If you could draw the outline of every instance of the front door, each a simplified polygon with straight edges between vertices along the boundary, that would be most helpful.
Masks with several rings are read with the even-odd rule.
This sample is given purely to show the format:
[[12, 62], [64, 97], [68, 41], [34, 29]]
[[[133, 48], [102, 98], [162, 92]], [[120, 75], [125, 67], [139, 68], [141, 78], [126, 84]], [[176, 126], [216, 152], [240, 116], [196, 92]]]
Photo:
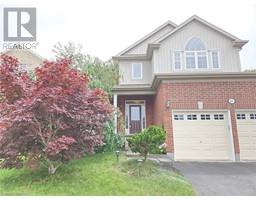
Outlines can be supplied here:
[[131, 105], [129, 106], [129, 110], [130, 126], [129, 124], [130, 128], [130, 134], [132, 134], [140, 132], [142, 130], [141, 125], [142, 124], [141, 121], [141, 105]]

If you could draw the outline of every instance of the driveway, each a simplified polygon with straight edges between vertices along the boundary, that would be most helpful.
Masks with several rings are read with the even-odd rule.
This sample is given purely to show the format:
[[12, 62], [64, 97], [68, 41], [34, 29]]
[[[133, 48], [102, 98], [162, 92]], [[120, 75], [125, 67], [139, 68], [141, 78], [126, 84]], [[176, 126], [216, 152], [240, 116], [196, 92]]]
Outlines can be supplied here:
[[256, 195], [256, 163], [215, 163], [183, 162], [175, 162], [174, 166], [180, 173], [184, 175], [187, 179], [193, 186], [198, 196], [199, 195], [210, 195], [208, 196], [217, 195], [245, 195]]

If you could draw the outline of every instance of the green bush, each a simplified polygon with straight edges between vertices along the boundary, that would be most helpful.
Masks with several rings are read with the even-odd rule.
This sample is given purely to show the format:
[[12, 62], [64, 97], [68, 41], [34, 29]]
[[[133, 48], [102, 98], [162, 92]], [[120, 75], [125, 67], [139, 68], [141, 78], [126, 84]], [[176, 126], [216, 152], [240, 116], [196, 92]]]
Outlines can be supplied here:
[[124, 145], [124, 138], [122, 135], [118, 134], [115, 133], [115, 128], [114, 121], [112, 120], [107, 123], [104, 129], [104, 142], [103, 146], [98, 147], [96, 150], [97, 153], [108, 152], [113, 152], [117, 150], [121, 150]]
[[166, 134], [163, 128], [162, 128], [158, 126], [150, 126], [150, 127], [146, 129], [140, 133], [134, 135], [127, 139], [129, 146], [130, 147], [132, 152], [139, 152], [144, 158], [144, 160], [146, 160], [148, 155], [148, 153], [160, 153], [166, 138]]

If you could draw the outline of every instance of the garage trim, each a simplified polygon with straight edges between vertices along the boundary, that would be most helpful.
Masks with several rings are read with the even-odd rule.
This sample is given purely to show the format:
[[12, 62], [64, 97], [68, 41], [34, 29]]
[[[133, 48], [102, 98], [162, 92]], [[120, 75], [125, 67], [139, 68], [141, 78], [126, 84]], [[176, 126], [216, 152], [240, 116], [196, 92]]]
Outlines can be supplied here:
[[[173, 124], [174, 117], [174, 113], [177, 112], [225, 112], [227, 117], [227, 125], [228, 131], [227, 129], [228, 139], [230, 143], [230, 161], [236, 161], [235, 151], [233, 137], [232, 125], [231, 118], [230, 110], [226, 109], [172, 109], [171, 112], [171, 117], [170, 117], [172, 121], [172, 126], [174, 123]], [[174, 152], [175, 154], [175, 150], [174, 148]]]

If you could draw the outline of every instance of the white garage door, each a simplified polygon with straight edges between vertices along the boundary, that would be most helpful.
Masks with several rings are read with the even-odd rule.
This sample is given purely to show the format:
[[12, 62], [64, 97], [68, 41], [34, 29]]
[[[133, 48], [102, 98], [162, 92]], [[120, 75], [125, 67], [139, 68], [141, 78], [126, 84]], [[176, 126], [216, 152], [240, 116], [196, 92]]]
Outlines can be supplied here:
[[231, 134], [229, 133], [228, 122], [228, 116], [226, 112], [188, 112], [174, 111], [173, 114], [173, 125], [174, 147], [174, 154], [175, 160], [233, 160], [233, 150]]
[[256, 111], [239, 111], [235, 114], [237, 114], [237, 125], [239, 142], [240, 150], [240, 159], [243, 160], [256, 160]]

